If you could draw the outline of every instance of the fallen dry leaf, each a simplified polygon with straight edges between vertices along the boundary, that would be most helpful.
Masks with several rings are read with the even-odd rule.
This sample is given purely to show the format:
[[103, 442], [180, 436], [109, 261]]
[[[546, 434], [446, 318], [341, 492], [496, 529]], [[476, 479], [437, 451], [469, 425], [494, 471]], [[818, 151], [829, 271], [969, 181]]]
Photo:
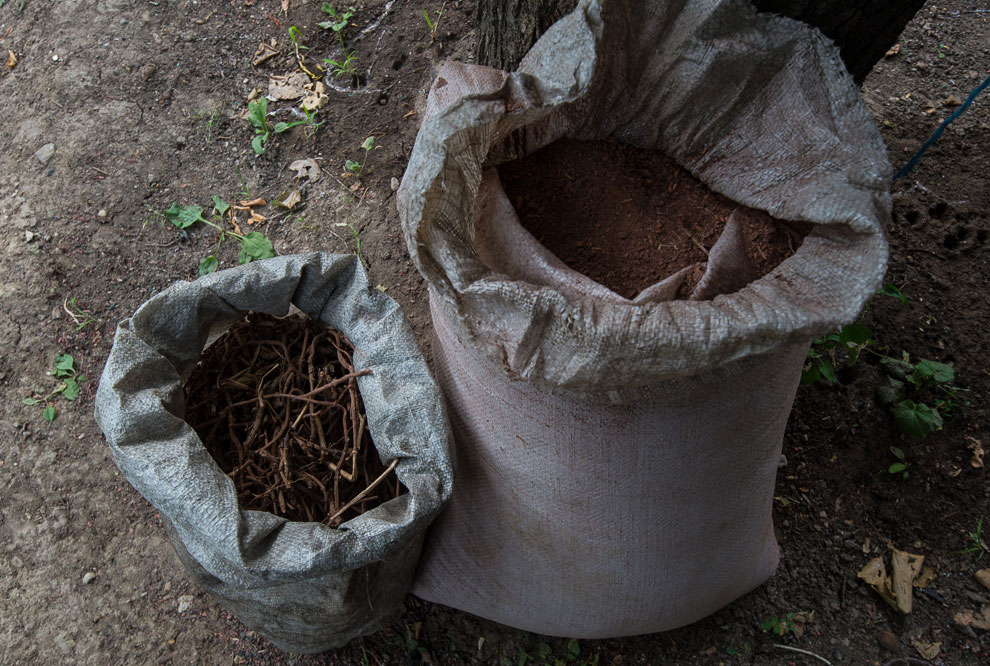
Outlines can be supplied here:
[[252, 65], [256, 66], [266, 61], [279, 54], [279, 50], [273, 45], [264, 42], [260, 42], [252, 60]]
[[983, 468], [984, 466], [983, 459], [985, 452], [982, 446], [982, 441], [968, 435], [964, 438], [969, 440], [968, 447], [973, 453], [970, 463], [974, 468]]
[[957, 612], [954, 616], [954, 621], [959, 625], [963, 627], [967, 627], [971, 626], [977, 629], [986, 630], [990, 630], [990, 606], [984, 605], [977, 614], [969, 610]]
[[325, 91], [325, 87], [321, 82], [317, 81], [316, 82], [305, 85], [306, 89], [310, 91], [305, 97], [301, 105], [306, 111], [314, 111], [330, 101]]
[[294, 189], [284, 194], [285, 195], [276, 201], [277, 204], [283, 207], [291, 210], [303, 200], [299, 190]]
[[962, 99], [955, 95], [951, 95], [942, 102], [943, 106], [953, 107], [962, 105], [963, 103]]
[[938, 656], [938, 655], [941, 650], [941, 642], [930, 643], [915, 639], [911, 641], [912, 644], [923, 659], [931, 660]]
[[907, 553], [891, 547], [892, 574], [888, 576], [882, 557], [874, 558], [858, 572], [857, 576], [866, 582], [886, 601], [893, 607], [903, 613], [908, 614], [912, 609], [912, 596], [913, 584], [921, 572], [924, 556]]
[[252, 200], [240, 200], [239, 205], [244, 207], [249, 208], [256, 206], [263, 206], [267, 205], [267, 201], [263, 198], [258, 197]]
[[892, 565], [893, 573], [891, 578], [893, 592], [896, 599], [896, 607], [905, 614], [909, 614], [912, 610], [913, 592], [913, 580], [919, 576], [925, 556], [911, 554], [892, 547]]
[[281, 8], [283, 12], [287, 15], [289, 10], [290, 4], [290, 0], [281, 0]]
[[981, 569], [974, 574], [978, 581], [986, 588], [990, 589], [990, 569]]
[[231, 213], [231, 223], [234, 228], [235, 232], [239, 235], [244, 235], [244, 233], [241, 229], [235, 217]]
[[305, 178], [310, 182], [316, 182], [321, 178], [322, 172], [317, 162], [313, 158], [297, 159], [288, 166], [289, 170], [296, 172], [298, 178]]
[[792, 631], [797, 638], [801, 638], [804, 633], [806, 624], [810, 624], [814, 622], [815, 612], [813, 611], [802, 611], [795, 613], [792, 619], [793, 629]]
[[8, 49], [8, 58], [6, 64], [6, 69], [11, 69], [15, 67], [18, 62], [18, 60], [15, 54], [12, 50]]
[[278, 76], [270, 76], [268, 98], [273, 101], [282, 100], [296, 100], [305, 97], [307, 93], [305, 86], [309, 83], [309, 77], [304, 73], [300, 72], [296, 72], [290, 75]]
[[887, 50], [884, 57], [889, 58], [898, 55], [901, 49], [901, 45], [899, 43], [895, 43], [891, 48]]
[[927, 588], [934, 580], [936, 576], [935, 570], [931, 567], [924, 567], [920, 575], [913, 582], [914, 587], [921, 588]]
[[248, 224], [255, 224], [262, 225], [267, 218], [252, 210], [250, 212], [250, 219], [248, 220]]

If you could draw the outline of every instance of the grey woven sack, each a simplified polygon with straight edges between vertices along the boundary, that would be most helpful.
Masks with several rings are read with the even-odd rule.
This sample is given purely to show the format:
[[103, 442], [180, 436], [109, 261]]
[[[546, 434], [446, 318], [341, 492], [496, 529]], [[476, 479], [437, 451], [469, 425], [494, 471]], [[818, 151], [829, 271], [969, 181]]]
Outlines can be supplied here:
[[[545, 634], [598, 638], [668, 630], [700, 619], [758, 586], [773, 573], [780, 557], [772, 525], [772, 494], [784, 430], [810, 340], [854, 319], [881, 282], [889, 252], [883, 228], [890, 215], [890, 169], [880, 136], [833, 44], [806, 24], [758, 13], [744, 0], [691, 0], [669, 3], [581, 0], [576, 10], [549, 29], [513, 73], [458, 63], [444, 64], [431, 88], [425, 116], [397, 200], [411, 257], [428, 282], [436, 338], [434, 367], [448, 403], [457, 452], [456, 494], [428, 535], [413, 594], [513, 626]], [[674, 300], [680, 278], [675, 274], [628, 300], [565, 266], [523, 228], [493, 166], [527, 155], [560, 138], [617, 141], [669, 155], [714, 191], [779, 219], [811, 228], [798, 250], [767, 275], [740, 277], [739, 235], [731, 218], [708, 260], [699, 289], [683, 300]]]
[[[164, 517], [177, 553], [194, 580], [244, 623], [287, 651], [310, 653], [326, 650], [373, 631], [401, 606], [416, 566], [425, 530], [450, 496], [452, 475], [448, 426], [438, 391], [400, 307], [391, 298], [368, 289], [366, 274], [357, 257], [315, 253], [270, 259], [215, 273], [190, 283], [180, 282], [149, 300], [120, 324], [98, 388], [95, 415], [122, 474]], [[358, 379], [370, 433], [383, 463], [398, 459], [395, 472], [408, 491], [333, 529], [320, 523], [289, 521], [266, 512], [239, 509], [233, 482], [221, 471], [191, 427], [184, 420], [183, 387], [207, 342], [249, 311], [285, 316], [292, 305], [322, 324], [342, 330], [353, 342], [355, 369], [372, 371]]]

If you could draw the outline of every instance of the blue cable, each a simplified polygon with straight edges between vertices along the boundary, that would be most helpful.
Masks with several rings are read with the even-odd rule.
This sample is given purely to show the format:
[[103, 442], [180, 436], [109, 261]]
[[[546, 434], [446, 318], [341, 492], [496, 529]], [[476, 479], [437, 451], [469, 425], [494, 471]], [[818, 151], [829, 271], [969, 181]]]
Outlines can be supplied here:
[[911, 157], [909, 161], [897, 171], [893, 178], [895, 180], [903, 177], [907, 175], [915, 168], [926, 151], [940, 136], [948, 125], [968, 108], [974, 99], [986, 88], [990, 85], [990, 75], [986, 80], [973, 90], [965, 101], [956, 111], [946, 118], [930, 137], [915, 154]]

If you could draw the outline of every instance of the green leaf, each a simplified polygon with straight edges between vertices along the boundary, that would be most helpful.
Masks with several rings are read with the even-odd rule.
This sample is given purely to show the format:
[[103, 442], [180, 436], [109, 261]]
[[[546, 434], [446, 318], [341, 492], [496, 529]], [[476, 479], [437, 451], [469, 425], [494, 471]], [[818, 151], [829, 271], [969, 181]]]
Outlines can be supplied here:
[[50, 423], [54, 420], [56, 415], [56, 409], [52, 406], [47, 406], [43, 411], [42, 415], [45, 420]]
[[551, 646], [545, 642], [539, 642], [537, 648], [537, 656], [541, 659], [546, 659], [552, 656], [553, 651]]
[[837, 379], [831, 362], [824, 360], [818, 364], [818, 370], [825, 379], [833, 383], [837, 381]]
[[903, 461], [907, 459], [902, 449], [895, 446], [890, 446], [889, 449], [892, 454], [899, 460]]
[[898, 287], [888, 284], [881, 289], [879, 293], [895, 298], [904, 306], [909, 306], [909, 298], [903, 294]]
[[212, 199], [214, 203], [214, 209], [218, 215], [223, 216], [230, 208], [230, 204], [218, 196], [213, 194]]
[[578, 641], [573, 639], [568, 642], [567, 649], [567, 660], [572, 661], [576, 660], [580, 654], [580, 645]]
[[204, 258], [199, 264], [198, 273], [201, 276], [218, 271], [218, 261], [215, 255], [211, 255]]
[[76, 399], [80, 392], [80, 388], [77, 382], [73, 379], [65, 379], [65, 385], [61, 392], [62, 396], [67, 400], [72, 401]]
[[39, 399], [33, 398], [28, 397], [30, 398], [24, 398], [21, 402], [25, 405], [34, 405], [43, 402]]
[[255, 231], [249, 233], [241, 240], [242, 246], [239, 258], [239, 263], [244, 264], [248, 263], [253, 260], [270, 258], [275, 256], [273, 247], [269, 240], [260, 232]]
[[57, 354], [55, 358], [55, 364], [53, 370], [49, 373], [54, 377], [59, 378], [74, 377], [76, 373], [74, 367], [74, 358], [69, 354]]
[[[891, 405], [899, 401], [904, 399], [903, 391], [890, 386], [882, 386], [877, 389], [877, 399], [883, 404]], [[902, 383], [898, 382], [902, 387]]]
[[191, 226], [198, 221], [206, 221], [202, 216], [203, 208], [198, 206], [182, 206], [174, 201], [170, 208], [163, 213], [167, 219], [175, 226], [180, 229], [185, 229]]
[[880, 361], [889, 376], [902, 381], [907, 380], [908, 375], [914, 371], [914, 367], [911, 363], [891, 358], [884, 358]]
[[821, 379], [821, 374], [817, 367], [810, 367], [802, 371], [800, 382], [801, 385], [813, 384]]
[[264, 153], [264, 148], [263, 143], [266, 138], [267, 140], [267, 134], [258, 134], [253, 138], [251, 143], [252, 147], [256, 154], [260, 155]]
[[373, 148], [375, 140], [373, 136], [368, 136], [361, 145], [361, 148], [365, 150], [365, 151], [369, 151]]
[[942, 424], [941, 416], [934, 410], [922, 403], [915, 403], [910, 400], [904, 400], [893, 407], [895, 422], [903, 432], [916, 437], [922, 437], [937, 429], [941, 428]]
[[350, 172], [354, 173], [360, 170], [360, 163], [356, 161], [350, 160], [345, 160], [345, 169]]
[[251, 125], [258, 131], [264, 133], [268, 133], [267, 112], [267, 99], [262, 96], [248, 104], [248, 119]]
[[954, 379], [954, 371], [952, 367], [944, 364], [926, 359], [921, 359], [914, 367], [916, 372], [924, 378], [929, 378], [938, 383], [943, 384], [953, 383]]
[[902, 462], [896, 462], [891, 464], [887, 471], [891, 474], [897, 474], [907, 469], [907, 464]]
[[871, 331], [865, 326], [858, 322], [853, 322], [843, 327], [839, 333], [839, 342], [847, 346], [858, 346], [867, 344], [872, 338]]

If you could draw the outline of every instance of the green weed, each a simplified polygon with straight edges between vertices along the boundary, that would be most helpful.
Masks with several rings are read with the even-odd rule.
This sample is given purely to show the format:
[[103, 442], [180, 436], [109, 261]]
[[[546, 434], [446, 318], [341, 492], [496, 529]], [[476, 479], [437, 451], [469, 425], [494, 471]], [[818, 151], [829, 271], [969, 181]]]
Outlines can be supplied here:
[[238, 260], [241, 265], [256, 260], [274, 257], [274, 249], [271, 243], [261, 232], [255, 231], [243, 235], [232, 231], [225, 230], [222, 226], [222, 218], [230, 208], [230, 204], [214, 194], [213, 198], [215, 218], [212, 222], [203, 216], [203, 208], [198, 206], [183, 206], [175, 202], [164, 213], [166, 219], [179, 229], [186, 229], [197, 222], [201, 222], [218, 230], [220, 234], [217, 247], [213, 253], [203, 259], [200, 263], [198, 273], [202, 275], [216, 271], [219, 267], [217, 252], [228, 235], [236, 239], [242, 244]]
[[331, 72], [335, 77], [345, 76], [355, 76], [357, 73], [356, 65], [357, 59], [353, 51], [350, 52], [344, 51], [343, 59], [339, 61], [327, 58], [322, 60], [330, 66]]
[[43, 397], [33, 396], [22, 399], [24, 405], [45, 404], [42, 413], [43, 418], [50, 423], [56, 418], [55, 402], [59, 396], [67, 401], [74, 401], [80, 393], [80, 384], [89, 380], [83, 375], [78, 373], [74, 364], [74, 358], [68, 353], [56, 354], [53, 368], [48, 374], [59, 381], [58, 387]]
[[272, 128], [267, 119], [267, 109], [268, 101], [263, 95], [256, 100], [248, 103], [248, 120], [255, 130], [255, 136], [252, 141], [252, 147], [256, 154], [260, 155], [264, 153], [265, 146], [272, 132]]
[[990, 552], [990, 547], [984, 540], [982, 534], [982, 526], [983, 518], [981, 517], [978, 522], [975, 531], [971, 531], [967, 533], [966, 540], [970, 545], [962, 549], [954, 551], [957, 554], [962, 554], [977, 553], [977, 560], [981, 559], [985, 553]]
[[780, 618], [773, 616], [769, 619], [761, 623], [760, 627], [763, 632], [771, 632], [779, 636], [783, 636], [788, 632], [794, 630], [795, 626], [793, 621], [795, 616], [795, 613], [789, 613]]
[[423, 14], [428, 27], [431, 42], [434, 42], [436, 37], [438, 27], [444, 12], [446, 1], [446, 0], [441, 4], [440, 9], [435, 12], [436, 17], [435, 21], [431, 19], [430, 14], [424, 7]]
[[349, 23], [350, 18], [354, 15], [356, 9], [352, 6], [344, 10], [337, 11], [331, 3], [324, 2], [321, 7], [322, 11], [330, 16], [330, 20], [316, 24], [323, 29], [329, 29], [337, 34], [341, 48], [344, 49], [344, 45], [343, 32]]
[[279, 122], [274, 125], [273, 130], [276, 134], [282, 133], [293, 127], [300, 126], [305, 126], [305, 130], [308, 137], [314, 136], [318, 128], [327, 121], [315, 122], [316, 112], [303, 108], [302, 111], [305, 116], [305, 120], [294, 121], [290, 122]]
[[374, 147], [375, 140], [373, 136], [368, 136], [363, 142], [360, 147], [365, 151], [365, 163], [353, 160], [345, 160], [345, 165], [346, 175], [359, 178], [366, 173], [367, 162], [370, 152]]
[[907, 459], [902, 449], [894, 446], [890, 446], [889, 449], [897, 460], [889, 466], [888, 473], [893, 474], [902, 474], [902, 478], [906, 480], [909, 476], [908, 468], [912, 465]]
[[97, 317], [79, 307], [75, 297], [67, 297], [63, 302], [63, 309], [75, 323], [75, 332], [79, 332], [87, 326], [99, 321]]

